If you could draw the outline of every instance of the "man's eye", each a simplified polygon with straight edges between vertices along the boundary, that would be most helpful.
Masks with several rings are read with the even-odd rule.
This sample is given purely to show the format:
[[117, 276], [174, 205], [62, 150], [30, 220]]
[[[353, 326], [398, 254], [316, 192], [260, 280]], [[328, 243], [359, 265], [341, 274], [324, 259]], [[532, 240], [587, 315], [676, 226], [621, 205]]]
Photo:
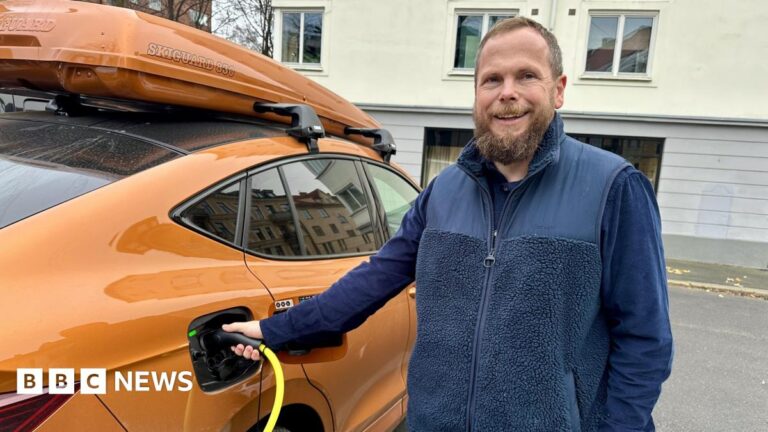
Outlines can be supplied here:
[[484, 81], [484, 83], [495, 83], [499, 82], [499, 78], [497, 77], [491, 76], [493, 77], [487, 77]]
[[527, 73], [523, 74], [523, 79], [528, 80], [535, 79], [536, 77], [536, 75], [532, 73]]

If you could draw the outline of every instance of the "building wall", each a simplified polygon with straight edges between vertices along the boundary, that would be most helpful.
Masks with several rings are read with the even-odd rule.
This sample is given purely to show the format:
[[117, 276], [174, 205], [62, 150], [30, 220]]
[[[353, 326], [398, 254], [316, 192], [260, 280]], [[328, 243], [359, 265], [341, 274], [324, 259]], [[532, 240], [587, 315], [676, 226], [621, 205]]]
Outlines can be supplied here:
[[[768, 3], [761, 0], [726, 2], [719, 0], [557, 0], [554, 31], [563, 49], [565, 73], [569, 76], [565, 109], [569, 111], [750, 119], [768, 119], [768, 104], [756, 103], [755, 95], [768, 93], [768, 64], [760, 53], [768, 53], [768, 41], [763, 26], [768, 19]], [[551, 0], [512, 1], [504, 0], [274, 0], [273, 5], [280, 10], [311, 7], [324, 9], [322, 70], [304, 70], [306, 75], [355, 103], [403, 106], [470, 107], [473, 99], [472, 76], [451, 74], [456, 10], [516, 10], [549, 26]], [[583, 78], [590, 11], [658, 11], [655, 41], [651, 51], [651, 77], [649, 81]], [[279, 58], [279, 16], [275, 54]], [[538, 15], [531, 16], [533, 9], [538, 9]]]

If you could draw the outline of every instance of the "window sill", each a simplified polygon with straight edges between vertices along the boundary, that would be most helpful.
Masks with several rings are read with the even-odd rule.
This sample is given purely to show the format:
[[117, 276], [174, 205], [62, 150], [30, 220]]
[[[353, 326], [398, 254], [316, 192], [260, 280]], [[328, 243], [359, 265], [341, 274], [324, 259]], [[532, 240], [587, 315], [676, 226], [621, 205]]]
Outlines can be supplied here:
[[652, 88], [656, 87], [651, 77], [645, 76], [614, 76], [582, 75], [573, 83], [574, 85], [595, 86], [643, 87]]
[[294, 70], [302, 72], [322, 73], [325, 71], [321, 65], [310, 65], [290, 63], [281, 63], [285, 66]]
[[644, 76], [620, 75], [616, 76], [612, 75], [604, 75], [582, 74], [579, 78], [580, 80], [601, 81], [614, 81], [619, 82], [623, 81], [636, 82], [652, 82], [652, 78], [648, 76]]
[[465, 81], [469, 81], [474, 80], [474, 70], [470, 70], [452, 69], [443, 77], [444, 80]]

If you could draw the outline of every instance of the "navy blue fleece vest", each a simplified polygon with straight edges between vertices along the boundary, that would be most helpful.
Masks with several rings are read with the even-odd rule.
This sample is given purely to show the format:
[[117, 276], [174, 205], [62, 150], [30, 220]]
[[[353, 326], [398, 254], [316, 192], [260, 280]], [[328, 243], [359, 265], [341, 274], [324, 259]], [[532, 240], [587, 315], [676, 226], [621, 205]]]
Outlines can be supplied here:
[[411, 431], [594, 431], [603, 416], [609, 343], [608, 327], [600, 312], [601, 259], [599, 244], [603, 205], [614, 176], [627, 165], [624, 159], [564, 136], [559, 116], [555, 116], [525, 179], [509, 197], [494, 235], [492, 222], [493, 206], [484, 180], [477, 149], [470, 143], [457, 164], [445, 169], [434, 182], [426, 210], [426, 225], [420, 244], [416, 271], [418, 327], [417, 339], [409, 369], [409, 427]]

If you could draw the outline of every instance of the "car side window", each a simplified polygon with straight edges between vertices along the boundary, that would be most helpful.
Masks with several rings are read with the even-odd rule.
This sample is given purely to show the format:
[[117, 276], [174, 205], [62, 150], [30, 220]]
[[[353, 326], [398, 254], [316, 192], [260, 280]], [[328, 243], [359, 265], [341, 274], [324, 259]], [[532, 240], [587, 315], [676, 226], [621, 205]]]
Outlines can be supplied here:
[[306, 256], [318, 256], [374, 252], [378, 247], [372, 223], [370, 206], [353, 160], [326, 158], [316, 158], [285, 164], [282, 169], [296, 209]]
[[413, 204], [418, 196], [418, 190], [402, 177], [388, 169], [378, 165], [371, 164], [367, 164], [369, 174], [372, 178], [375, 188], [384, 210], [386, 219], [385, 223], [390, 237], [394, 235], [400, 227], [403, 217]]
[[241, 181], [222, 188], [208, 195], [182, 212], [181, 217], [184, 222], [209, 233], [219, 238], [234, 244], [237, 230], [238, 209]]
[[290, 209], [290, 204], [277, 168], [273, 168], [252, 176], [250, 188], [250, 213], [246, 248], [250, 251], [273, 256], [301, 256], [301, 250], [295, 227], [294, 218]]

